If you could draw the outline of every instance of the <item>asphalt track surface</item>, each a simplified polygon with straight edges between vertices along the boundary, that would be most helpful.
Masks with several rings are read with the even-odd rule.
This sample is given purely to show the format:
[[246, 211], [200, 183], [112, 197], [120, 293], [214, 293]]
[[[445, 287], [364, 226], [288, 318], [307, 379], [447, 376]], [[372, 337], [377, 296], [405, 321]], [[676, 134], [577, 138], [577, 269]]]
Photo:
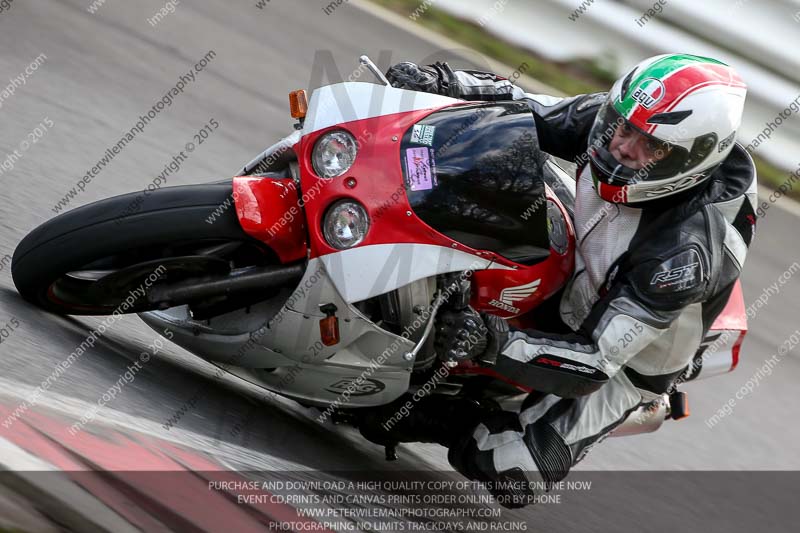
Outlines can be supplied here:
[[[215, 54], [204, 71], [69, 203], [71, 208], [107, 197], [144, 189], [211, 118], [221, 125], [166, 179], [169, 186], [206, 182], [229, 177], [256, 153], [292, 130], [286, 96], [289, 91], [325, 83], [310, 73], [316, 58], [332, 57], [344, 78], [354, 71], [363, 52], [378, 60], [381, 51], [391, 51], [391, 61], [448, 58], [458, 55], [346, 2], [327, 16], [324, 2], [270, 2], [261, 10], [253, 2], [181, 4], [154, 27], [147, 22], [164, 4], [158, 1], [133, 2], [107, 1], [93, 14], [87, 13], [88, 0], [17, 1], [0, 14], [0, 86], [44, 53], [47, 58], [0, 107], [0, 158], [5, 159], [46, 119], [54, 124], [0, 175], [0, 256], [10, 255], [23, 235], [54, 215], [53, 208], [110, 147], [211, 49]], [[215, 446], [226, 447], [225, 464], [235, 470], [383, 470], [386, 480], [402, 470], [448, 470], [444, 451], [436, 446], [405, 446], [397, 463], [385, 463], [382, 450], [357, 438], [349, 429], [317, 424], [313, 413], [288, 402], [255, 402], [259, 391], [232, 378], [208, 383], [214, 368], [173, 345], [158, 353], [91, 424], [110, 425], [123, 432], [143, 431], [212, 452]], [[751, 321], [738, 370], [728, 375], [684, 386], [691, 398], [692, 416], [680, 422], [667, 422], [657, 434], [605, 440], [579, 465], [578, 470], [684, 471], [799, 470], [796, 384], [800, 377], [799, 348], [782, 357], [774, 372], [736, 403], [733, 413], [711, 428], [704, 422], [727, 402], [798, 327], [798, 282], [790, 278]], [[14, 319], [20, 324], [0, 346], [0, 396], [6, 406], [14, 407], [81, 343], [100, 319], [47, 315], [18, 298], [7, 265], [0, 272], [0, 326]], [[117, 322], [96, 345], [58, 380], [33, 410], [53, 410], [73, 421], [81, 417], [81, 407], [94, 403], [154, 339], [154, 333], [133, 315]], [[796, 215], [774, 204], [759, 222], [755, 245], [750, 252], [742, 282], [748, 305], [799, 258]], [[595, 501], [581, 502], [579, 514], [563, 506], [508, 512], [504, 517], [526, 520], [532, 530], [582, 531], [599, 521], [626, 531], [626, 522], [613, 519], [628, 506], [623, 499], [614, 507]], [[195, 405], [170, 432], [161, 425], [202, 387], [207, 387]], [[704, 515], [703, 498], [694, 498], [693, 514]], [[246, 419], [241, 431], [232, 429]], [[660, 474], [650, 473], [654, 485]]]

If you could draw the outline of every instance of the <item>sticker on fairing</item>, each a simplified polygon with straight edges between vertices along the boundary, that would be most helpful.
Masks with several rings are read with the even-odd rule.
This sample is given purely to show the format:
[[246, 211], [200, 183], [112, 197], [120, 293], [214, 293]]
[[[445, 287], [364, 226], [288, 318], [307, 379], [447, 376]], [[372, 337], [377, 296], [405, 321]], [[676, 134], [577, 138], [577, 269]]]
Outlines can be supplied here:
[[349, 390], [351, 396], [364, 396], [376, 394], [384, 390], [386, 385], [384, 383], [374, 379], [368, 378], [363, 379], [354, 377], [344, 377], [324, 390], [336, 394], [341, 394]]
[[433, 144], [435, 130], [435, 126], [421, 124], [417, 124], [413, 126], [410, 142], [423, 145], [432, 146]]
[[410, 191], [416, 191], [431, 190], [434, 185], [434, 167], [433, 158], [431, 152], [428, 148], [408, 148], [405, 153], [406, 159], [407, 180]]

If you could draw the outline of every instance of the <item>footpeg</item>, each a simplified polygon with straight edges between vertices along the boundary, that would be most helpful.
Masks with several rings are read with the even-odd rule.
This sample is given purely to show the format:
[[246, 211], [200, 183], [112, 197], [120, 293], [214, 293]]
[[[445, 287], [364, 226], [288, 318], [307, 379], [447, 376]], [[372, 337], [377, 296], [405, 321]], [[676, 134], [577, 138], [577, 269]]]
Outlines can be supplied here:
[[386, 461], [396, 461], [398, 458], [396, 450], [396, 444], [390, 444], [385, 446], [385, 457]]
[[669, 395], [670, 417], [674, 420], [679, 420], [690, 416], [690, 411], [687, 393], [676, 391]]

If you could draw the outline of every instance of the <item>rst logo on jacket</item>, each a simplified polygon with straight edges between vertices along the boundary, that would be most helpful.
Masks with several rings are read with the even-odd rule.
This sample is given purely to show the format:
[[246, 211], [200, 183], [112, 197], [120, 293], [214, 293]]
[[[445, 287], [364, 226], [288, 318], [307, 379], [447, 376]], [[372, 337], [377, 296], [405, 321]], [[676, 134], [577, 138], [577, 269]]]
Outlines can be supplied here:
[[703, 272], [701, 258], [696, 250], [690, 249], [679, 254], [663, 262], [659, 267], [659, 271], [655, 272], [651, 279], [650, 284], [657, 292], [664, 291], [679, 291], [694, 287], [702, 280]]
[[495, 299], [490, 300], [489, 304], [500, 309], [513, 313], [519, 313], [520, 309], [512, 304], [516, 302], [523, 300], [537, 291], [541, 281], [541, 278], [532, 282], [523, 285], [505, 288], [501, 291], [499, 301]]

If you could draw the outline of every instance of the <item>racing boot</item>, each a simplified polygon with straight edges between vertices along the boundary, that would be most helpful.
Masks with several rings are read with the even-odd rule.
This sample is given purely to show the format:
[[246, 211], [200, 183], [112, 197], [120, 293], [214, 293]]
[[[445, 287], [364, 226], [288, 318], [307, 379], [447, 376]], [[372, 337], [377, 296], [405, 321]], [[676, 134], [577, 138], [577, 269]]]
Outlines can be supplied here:
[[416, 401], [408, 394], [389, 404], [369, 411], [360, 421], [359, 430], [368, 441], [390, 448], [401, 442], [414, 442], [437, 443], [448, 448], [462, 437], [472, 431], [492, 409], [472, 399], [448, 397], [437, 395], [427, 396]]

